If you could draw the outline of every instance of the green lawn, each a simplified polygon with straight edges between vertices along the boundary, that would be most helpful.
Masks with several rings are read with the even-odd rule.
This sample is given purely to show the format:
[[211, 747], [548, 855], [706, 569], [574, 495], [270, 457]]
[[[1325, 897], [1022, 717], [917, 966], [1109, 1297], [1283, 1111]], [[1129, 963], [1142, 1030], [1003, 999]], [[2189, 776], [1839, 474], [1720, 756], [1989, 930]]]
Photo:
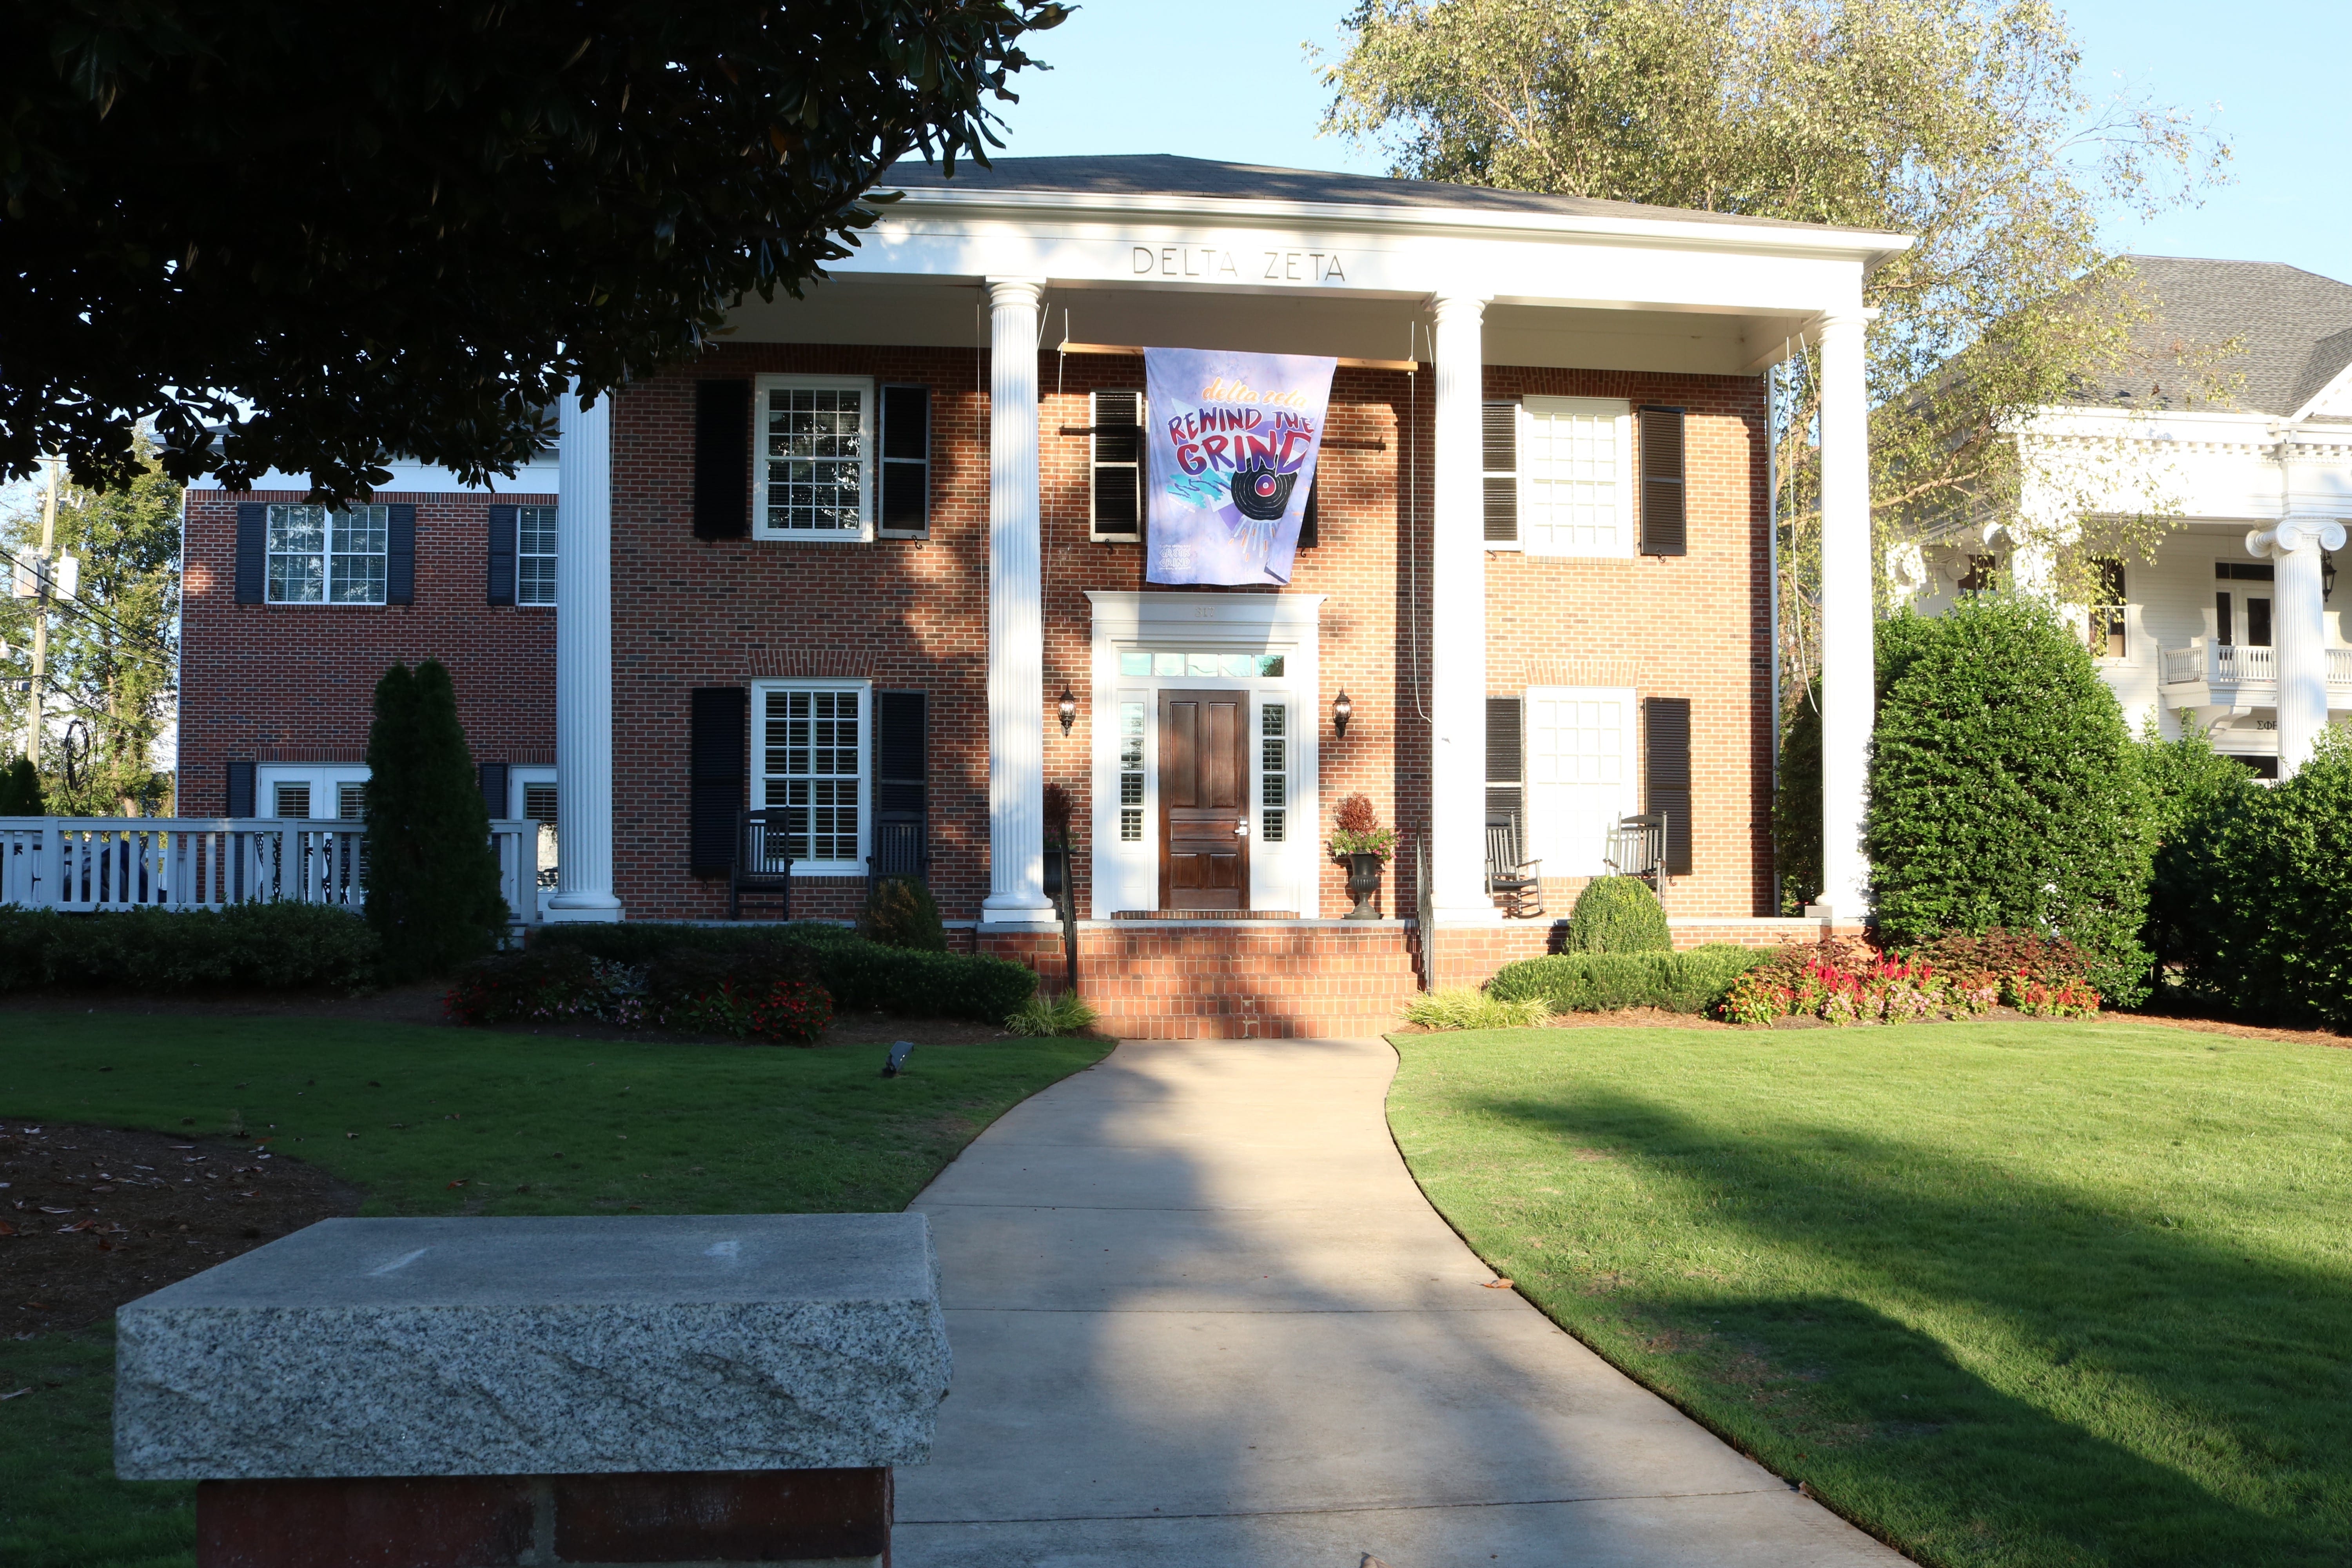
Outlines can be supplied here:
[[2108, 1022], [1740, 1032], [1595, 1029], [1404, 1036], [1389, 1114], [1402, 1150], [1431, 1198], [1475, 1248], [1557, 1321], [1783, 1475], [1923, 1562], [1939, 1564], [2342, 1564], [2352, 1561], [2352, 1052]]
[[[1072, 1039], [916, 1047], [905, 1076], [882, 1079], [883, 1047], [780, 1048], [577, 1041], [494, 1032], [331, 1021], [14, 1015], [0, 1019], [0, 1116], [220, 1135], [237, 1121], [282, 1155], [310, 1161], [363, 1189], [368, 1215], [884, 1211], [900, 1208], [983, 1127], [1022, 1099], [1101, 1058], [1108, 1044]], [[0, 1343], [0, 1394], [28, 1385], [32, 1392], [0, 1404], [0, 1561], [14, 1568], [185, 1568], [193, 1560], [192, 1487], [114, 1481], [110, 1456], [111, 1337], [103, 1330]]]

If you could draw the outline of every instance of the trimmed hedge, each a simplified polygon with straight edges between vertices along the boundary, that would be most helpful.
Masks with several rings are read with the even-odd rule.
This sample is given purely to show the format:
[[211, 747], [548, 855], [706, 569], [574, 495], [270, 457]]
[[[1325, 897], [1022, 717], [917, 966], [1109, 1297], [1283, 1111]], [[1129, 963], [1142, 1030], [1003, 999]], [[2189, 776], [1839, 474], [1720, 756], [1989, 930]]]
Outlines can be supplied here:
[[564, 923], [538, 927], [531, 943], [574, 946], [599, 959], [643, 966], [681, 948], [735, 953], [789, 945], [809, 950], [816, 976], [842, 1011], [877, 1010], [892, 1014], [948, 1016], [998, 1026], [1035, 992], [1036, 976], [1024, 966], [985, 956], [889, 947], [864, 940], [846, 928], [813, 922], [749, 927], [707, 927], [652, 922]]
[[2126, 1007], [2147, 995], [2149, 956], [2141, 942], [2154, 840], [2136, 747], [2080, 634], [2030, 601], [1974, 600], [1931, 620], [1902, 616], [1880, 626], [1882, 692], [1871, 751], [1866, 838], [1879, 930], [1896, 947], [1930, 940], [1947, 931], [2031, 931], [2063, 937], [2080, 950], [2100, 995]]
[[1688, 1014], [1705, 1014], [1715, 1008], [1740, 973], [1776, 956], [1776, 950], [1715, 944], [1680, 952], [1573, 953], [1524, 960], [1505, 966], [1487, 983], [1487, 994], [1505, 1001], [1542, 999], [1557, 1013], [1599, 1011], [1646, 1006]]
[[381, 957], [377, 938], [362, 918], [340, 909], [293, 903], [246, 903], [217, 910], [145, 910], [117, 913], [80, 914], [0, 906], [0, 991], [83, 987], [152, 994], [213, 990], [361, 988], [375, 984]]
[[1671, 936], [1663, 905], [1646, 883], [1632, 876], [1611, 875], [1595, 878], [1581, 890], [1572, 909], [1564, 942], [1569, 953], [1664, 952], [1672, 951]]

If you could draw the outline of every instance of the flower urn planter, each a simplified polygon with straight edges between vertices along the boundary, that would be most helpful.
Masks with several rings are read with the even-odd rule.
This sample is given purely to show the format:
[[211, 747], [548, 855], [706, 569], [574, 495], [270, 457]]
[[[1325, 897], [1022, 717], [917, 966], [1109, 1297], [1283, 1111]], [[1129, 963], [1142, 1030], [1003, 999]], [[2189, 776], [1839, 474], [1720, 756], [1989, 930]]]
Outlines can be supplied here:
[[1346, 889], [1356, 900], [1354, 907], [1344, 918], [1349, 920], [1376, 920], [1381, 918], [1371, 903], [1381, 885], [1383, 857], [1375, 853], [1352, 853], [1347, 857], [1349, 868]]

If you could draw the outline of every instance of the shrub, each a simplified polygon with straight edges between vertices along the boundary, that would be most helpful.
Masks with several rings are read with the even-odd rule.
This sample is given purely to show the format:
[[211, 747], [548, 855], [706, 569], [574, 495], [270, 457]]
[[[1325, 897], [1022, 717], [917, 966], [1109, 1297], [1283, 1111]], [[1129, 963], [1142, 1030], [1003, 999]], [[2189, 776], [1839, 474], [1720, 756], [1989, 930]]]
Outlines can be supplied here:
[[840, 1010], [954, 1017], [996, 1025], [1035, 991], [1036, 976], [1024, 966], [984, 956], [887, 947], [863, 939], [845, 927], [807, 922], [773, 926], [702, 927], [653, 922], [565, 923], [537, 928], [531, 943], [569, 945], [615, 962], [645, 966], [676, 947], [735, 952], [782, 943], [808, 949], [817, 979]]
[[0, 817], [43, 816], [46, 810], [43, 787], [37, 767], [31, 760], [19, 755], [0, 766]]
[[1539, 1026], [1549, 1022], [1553, 1011], [1541, 996], [1509, 998], [1490, 994], [1470, 986], [1433, 992], [1414, 997], [1402, 1011], [1408, 1022], [1435, 1030], [1482, 1029]]
[[1769, 951], [1727, 944], [1714, 944], [1682, 952], [1633, 952], [1565, 954], [1520, 961], [1505, 966], [1487, 983], [1487, 994], [1503, 1001], [1538, 999], [1553, 1013], [1608, 1011], [1632, 1007], [1654, 1007], [1691, 1015], [1711, 1011], [1740, 973], [1772, 956]]
[[2167, 891], [2180, 890], [2173, 910], [2181, 925], [2185, 979], [2191, 993], [2250, 1016], [2352, 1027], [2352, 860], [2343, 847], [2352, 837], [2352, 736], [2331, 729], [2296, 775], [2273, 786], [2222, 794], [2184, 826], [2165, 858], [2161, 879]]
[[1605, 876], [1593, 879], [1579, 895], [1568, 923], [1565, 946], [1570, 953], [1611, 953], [1671, 952], [1672, 943], [1664, 909], [1647, 883], [1631, 876]]
[[1921, 942], [1947, 931], [2030, 930], [2062, 934], [2082, 951], [2095, 989], [2126, 1004], [2145, 994], [2147, 956], [2139, 941], [2147, 903], [2151, 841], [2137, 751], [2081, 637], [2038, 604], [1985, 599], [1961, 605], [1932, 621], [1905, 616], [1886, 624], [1890, 650], [1879, 668], [1885, 685], [1873, 741], [1867, 840], [1880, 926], [1895, 943]]
[[[1776, 863], [1781, 884], [1780, 910], [1790, 915], [1817, 900], [1822, 888], [1821, 682], [1818, 676], [1790, 703], [1782, 719], [1779, 783], [1773, 803], [1772, 820]], [[1907, 667], [1933, 623], [1916, 616], [1900, 616], [1877, 624], [1874, 638], [1874, 702], [1883, 702], [1894, 675]]]
[[1051, 998], [1033, 994], [1004, 1017], [1003, 1026], [1012, 1032], [1023, 1036], [1053, 1037], [1078, 1034], [1092, 1026], [1099, 1016], [1097, 1011], [1074, 993], [1066, 992]]
[[1395, 829], [1381, 826], [1376, 809], [1368, 796], [1360, 792], [1343, 798], [1336, 810], [1329, 848], [1333, 858], [1342, 859], [1353, 854], [1374, 854], [1385, 860], [1392, 852], [1396, 838]]
[[212, 990], [356, 989], [373, 983], [379, 968], [377, 941], [362, 920], [340, 908], [291, 903], [246, 903], [217, 910], [143, 910], [119, 913], [76, 914], [0, 907], [0, 991], [55, 986], [110, 989], [137, 994], [172, 994]]
[[2167, 742], [2158, 738], [2152, 719], [2138, 745], [2155, 848], [2143, 942], [2153, 956], [2158, 985], [2170, 978], [2198, 999], [2228, 1005], [2215, 957], [2221, 926], [2233, 918], [2236, 880], [2221, 851], [2236, 842], [2241, 825], [2263, 809], [2260, 799], [2265, 793], [2244, 763], [2214, 751], [2206, 733], [2184, 721], [2181, 739]]
[[885, 946], [939, 952], [948, 950], [939, 909], [927, 887], [918, 879], [903, 877], [881, 878], [869, 895], [858, 928], [858, 935]]
[[473, 1025], [602, 1016], [606, 1009], [612, 977], [602, 971], [626, 966], [603, 964], [574, 947], [535, 947], [480, 958], [460, 969], [443, 1004], [454, 1020]]
[[499, 944], [509, 921], [488, 838], [488, 815], [457, 712], [454, 688], [439, 661], [428, 658], [413, 672], [396, 664], [378, 682], [367, 756], [371, 774], [365, 792], [368, 859], [366, 916], [382, 943], [386, 977], [395, 981], [436, 975]]

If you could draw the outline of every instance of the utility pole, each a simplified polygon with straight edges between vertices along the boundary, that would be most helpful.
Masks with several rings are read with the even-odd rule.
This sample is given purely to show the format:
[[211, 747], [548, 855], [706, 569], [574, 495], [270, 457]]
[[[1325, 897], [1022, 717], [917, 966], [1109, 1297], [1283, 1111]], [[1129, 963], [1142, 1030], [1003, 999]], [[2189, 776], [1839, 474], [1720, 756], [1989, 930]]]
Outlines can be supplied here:
[[36, 566], [36, 593], [33, 609], [32, 678], [23, 754], [37, 767], [42, 732], [49, 601], [51, 597], [58, 502], [58, 458], [46, 463], [47, 481], [44, 499], [40, 552]]

